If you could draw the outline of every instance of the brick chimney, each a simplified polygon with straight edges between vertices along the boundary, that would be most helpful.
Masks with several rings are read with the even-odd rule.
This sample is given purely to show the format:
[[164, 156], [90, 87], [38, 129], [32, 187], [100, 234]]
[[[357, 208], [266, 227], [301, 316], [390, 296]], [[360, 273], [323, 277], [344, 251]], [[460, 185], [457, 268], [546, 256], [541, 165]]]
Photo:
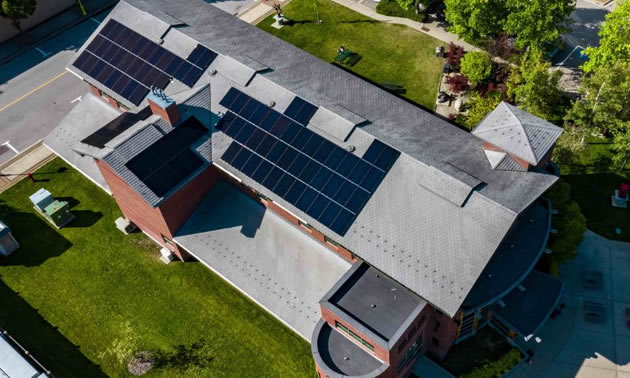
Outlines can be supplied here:
[[153, 89], [146, 98], [152, 112], [154, 114], [158, 115], [168, 122], [172, 125], [176, 124], [180, 119], [180, 114], [177, 105], [174, 100], [169, 97], [165, 95], [163, 91], [159, 89]]

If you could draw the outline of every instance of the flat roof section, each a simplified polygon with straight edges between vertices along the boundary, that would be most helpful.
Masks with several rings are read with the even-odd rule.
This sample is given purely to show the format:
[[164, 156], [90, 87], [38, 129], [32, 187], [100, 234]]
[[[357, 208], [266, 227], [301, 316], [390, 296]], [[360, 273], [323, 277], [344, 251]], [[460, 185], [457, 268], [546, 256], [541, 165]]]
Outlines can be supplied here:
[[332, 329], [329, 324], [322, 320], [318, 323], [315, 331], [317, 339], [313, 341], [311, 347], [316, 363], [332, 377], [350, 377], [354, 376], [367, 377], [376, 377], [386, 369], [389, 365], [385, 364], [344, 336], [339, 332]]
[[341, 285], [327, 301], [382, 338], [386, 341], [390, 341], [416, 308], [424, 308], [427, 302], [410, 291], [380, 271], [366, 263], [356, 263], [360, 265], [344, 278]]
[[320, 243], [256, 201], [241, 191], [224, 181], [220, 181], [211, 191], [177, 234], [174, 240], [212, 269], [236, 286], [307, 339], [310, 340], [317, 322], [320, 318], [319, 300], [352, 266]]

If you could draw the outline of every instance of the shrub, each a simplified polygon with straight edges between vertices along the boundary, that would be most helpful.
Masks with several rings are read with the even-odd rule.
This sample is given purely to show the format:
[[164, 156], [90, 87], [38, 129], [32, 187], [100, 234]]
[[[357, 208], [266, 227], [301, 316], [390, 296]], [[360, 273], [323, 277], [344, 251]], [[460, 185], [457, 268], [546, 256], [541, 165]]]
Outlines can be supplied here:
[[471, 83], [475, 86], [489, 78], [492, 73], [492, 62], [488, 54], [484, 52], [475, 52], [468, 52], [461, 60], [461, 72], [468, 77]]
[[464, 55], [464, 51], [463, 47], [456, 45], [452, 42], [449, 44], [449, 48], [447, 56], [447, 63], [453, 67], [454, 69], [459, 70], [460, 67], [461, 59]]
[[413, 7], [410, 7], [409, 10], [406, 10], [401, 7], [396, 0], [381, 0], [378, 4], [376, 8], [376, 12], [380, 14], [390, 16], [407, 18], [419, 22], [423, 22], [425, 18], [425, 13], [417, 13]]
[[457, 94], [468, 89], [468, 79], [465, 75], [457, 74], [459, 75], [449, 76], [446, 81], [449, 86], [450, 91], [451, 91], [456, 94]]
[[485, 364], [476, 368], [467, 374], [463, 375], [464, 378], [489, 378], [500, 377], [508, 372], [521, 361], [522, 357], [520, 351], [513, 347], [511, 350], [499, 359]]

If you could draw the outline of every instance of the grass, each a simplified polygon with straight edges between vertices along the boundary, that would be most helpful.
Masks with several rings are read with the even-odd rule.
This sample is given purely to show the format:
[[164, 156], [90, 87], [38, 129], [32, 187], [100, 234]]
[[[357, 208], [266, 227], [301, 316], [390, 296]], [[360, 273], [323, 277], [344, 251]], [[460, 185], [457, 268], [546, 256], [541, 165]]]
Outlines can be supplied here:
[[468, 373], [476, 368], [484, 365], [490, 362], [498, 360], [511, 350], [512, 346], [496, 331], [492, 328], [487, 326], [483, 328], [475, 335], [452, 347], [444, 360], [433, 358], [438, 364], [455, 376], [460, 376]]
[[[0, 195], [0, 219], [11, 227], [22, 248], [11, 256], [0, 260], [0, 325], [16, 338], [58, 377], [127, 376], [126, 363], [131, 353], [140, 350], [151, 350], [171, 354], [203, 343], [204, 364], [196, 363], [194, 356], [180, 356], [179, 362], [151, 372], [146, 376], [257, 376], [279, 377], [314, 376], [309, 344], [199, 263], [173, 263], [167, 266], [160, 262], [156, 245], [141, 233], [124, 236], [113, 225], [120, 212], [113, 199], [57, 158], [39, 170], [34, 177], [45, 181], [35, 183], [23, 180]], [[27, 197], [43, 186], [57, 197], [65, 197], [72, 203], [77, 219], [66, 228], [57, 230], [35, 213]]]
[[362, 58], [359, 62], [348, 70], [374, 83], [391, 83], [402, 86], [406, 91], [403, 97], [430, 110], [434, 110], [443, 59], [435, 58], [435, 47], [445, 44], [427, 35], [405, 26], [383, 23], [362, 15], [345, 7], [328, 0], [318, 0], [318, 12], [323, 23], [316, 24], [316, 12], [312, 1], [302, 0], [293, 0], [283, 8], [284, 14], [295, 23], [291, 26], [285, 26], [279, 30], [271, 27], [274, 18], [268, 17], [257, 26], [264, 30], [328, 62], [333, 62], [339, 47], [343, 46], [360, 54]]
[[[587, 220], [587, 228], [609, 239], [630, 242], [630, 210], [626, 209], [612, 208], [610, 200], [611, 196], [620, 183], [630, 181], [630, 170], [615, 169], [612, 160], [611, 145], [609, 141], [603, 138], [592, 137], [588, 141], [588, 148], [571, 164], [561, 164], [561, 175], [571, 186], [571, 197], [579, 204], [582, 211]], [[616, 234], [616, 227], [622, 230], [621, 234]]]

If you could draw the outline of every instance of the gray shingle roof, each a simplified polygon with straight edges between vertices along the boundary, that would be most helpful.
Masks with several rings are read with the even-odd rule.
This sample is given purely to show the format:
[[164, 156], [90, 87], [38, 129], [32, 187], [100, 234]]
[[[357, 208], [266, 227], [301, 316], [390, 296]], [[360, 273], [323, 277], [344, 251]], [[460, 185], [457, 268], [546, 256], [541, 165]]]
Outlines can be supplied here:
[[502, 102], [489, 114], [479, 124], [472, 132], [472, 134], [536, 166], [553, 145], [562, 132], [561, 128], [505, 102]]
[[[318, 124], [315, 116], [307, 126], [342, 147], [354, 146], [356, 155], [361, 156], [375, 137], [403, 152], [344, 237], [331, 233], [327, 234], [368, 262], [450, 315], [454, 315], [518, 214], [543, 193], [557, 178], [544, 172], [516, 172], [491, 169], [483, 152], [483, 141], [437, 117], [351, 74], [313, 56], [200, 0], [127, 0], [120, 2], [109, 15], [140, 33], [151, 37], [165, 32], [163, 26], [173, 17], [187, 24], [160, 35], [165, 40], [178, 39], [191, 45], [198, 42], [234, 61], [233, 66], [221, 65], [223, 58], [215, 60], [209, 69], [219, 71], [213, 75], [203, 74], [199, 84], [211, 82], [211, 110], [215, 113], [226, 110], [217, 103], [232, 86], [265, 103], [275, 102], [275, 109], [281, 112], [296, 95], [336, 113], [348, 122], [340, 121], [340, 130], [334, 130], [332, 123]], [[211, 144], [203, 150], [212, 154], [212, 161], [324, 232], [326, 227], [223, 162], [220, 157], [231, 141], [224, 133], [214, 133]], [[165, 89], [174, 98], [183, 88], [176, 81]], [[127, 180], [140, 192], [133, 178]], [[148, 201], [154, 204], [159, 201], [149, 196]], [[250, 78], [246, 78], [252, 70], [257, 71]], [[165, 17], [164, 22], [153, 20]]]

